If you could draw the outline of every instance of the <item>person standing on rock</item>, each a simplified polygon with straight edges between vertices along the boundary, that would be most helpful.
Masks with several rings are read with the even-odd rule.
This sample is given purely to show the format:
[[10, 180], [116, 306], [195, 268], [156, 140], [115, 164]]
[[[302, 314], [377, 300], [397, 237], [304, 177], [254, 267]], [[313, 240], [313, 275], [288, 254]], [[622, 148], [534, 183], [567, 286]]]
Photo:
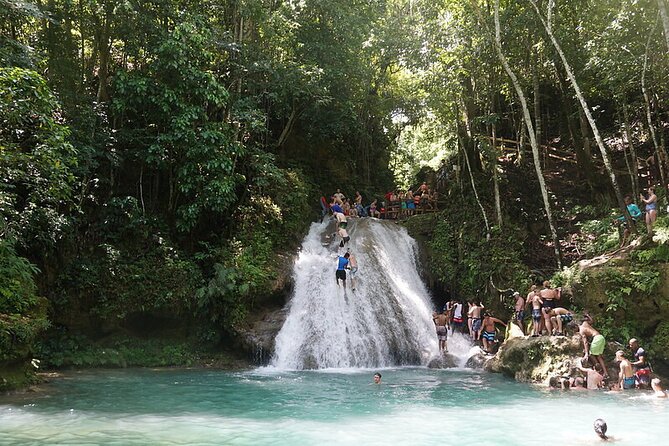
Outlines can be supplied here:
[[536, 286], [533, 286], [534, 289], [528, 295], [527, 305], [531, 304], [532, 306], [533, 332], [531, 336], [536, 337], [540, 336], [541, 332], [542, 311], [541, 310], [543, 302], [539, 293], [536, 289]]
[[552, 328], [551, 317], [549, 314], [553, 309], [557, 307], [557, 302], [560, 298], [559, 289], [552, 289], [549, 281], [544, 281], [543, 284], [544, 288], [539, 292], [543, 302], [542, 305], [544, 319], [546, 328], [549, 336], [552, 334]]
[[512, 296], [516, 298], [515, 307], [515, 320], [517, 324], [520, 328], [524, 335], [525, 334], [524, 323], [523, 323], [525, 315], [524, 309], [525, 307], [525, 300], [517, 290]]
[[[605, 362], [602, 357], [606, 345], [606, 341], [603, 335], [602, 335], [595, 329], [590, 324], [591, 319], [589, 315], [584, 315], [579, 328], [579, 334], [581, 335], [585, 353], [584, 359], [588, 360], [590, 356], [593, 356], [600, 365], [604, 373], [604, 377], [608, 378], [608, 373]], [[591, 338], [591, 344], [588, 343], [588, 338]]]
[[621, 389], [625, 390], [630, 389], [634, 389], [636, 386], [636, 379], [632, 365], [630, 361], [626, 359], [624, 351], [618, 350], [616, 353], [616, 361], [619, 362], [619, 381]]
[[457, 300], [453, 307], [453, 330], [458, 329], [458, 331], [462, 332], [463, 322], [463, 316], [462, 312], [463, 308], [463, 304]]
[[495, 323], [499, 323], [506, 327], [506, 324], [502, 321], [496, 318], [491, 316], [489, 313], [485, 313], [482, 323], [482, 332], [481, 337], [483, 342], [483, 346], [486, 353], [491, 353], [491, 349], [495, 342], [496, 338]]
[[469, 319], [471, 322], [470, 330], [471, 332], [471, 337], [473, 341], [479, 341], [480, 339], [482, 322], [481, 315], [482, 308], [480, 302], [475, 301], [470, 304], [470, 308], [468, 314]]
[[433, 321], [435, 325], [436, 329], [436, 333], [438, 338], [440, 354], [447, 351], [447, 330], [448, 316], [446, 310], [444, 312], [440, 314], [436, 312], [433, 313]]

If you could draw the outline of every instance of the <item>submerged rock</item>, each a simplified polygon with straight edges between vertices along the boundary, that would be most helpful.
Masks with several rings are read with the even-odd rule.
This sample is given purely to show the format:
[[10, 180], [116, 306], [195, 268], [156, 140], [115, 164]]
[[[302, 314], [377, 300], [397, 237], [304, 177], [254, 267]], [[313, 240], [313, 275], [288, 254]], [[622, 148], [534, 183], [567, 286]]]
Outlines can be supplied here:
[[456, 357], [449, 353], [446, 353], [441, 356], [433, 358], [426, 367], [434, 369], [453, 368], [457, 367], [457, 362]]
[[470, 357], [467, 361], [465, 365], [466, 368], [476, 369], [480, 369], [484, 368], [484, 364], [489, 358], [485, 354], [481, 353], [477, 353]]

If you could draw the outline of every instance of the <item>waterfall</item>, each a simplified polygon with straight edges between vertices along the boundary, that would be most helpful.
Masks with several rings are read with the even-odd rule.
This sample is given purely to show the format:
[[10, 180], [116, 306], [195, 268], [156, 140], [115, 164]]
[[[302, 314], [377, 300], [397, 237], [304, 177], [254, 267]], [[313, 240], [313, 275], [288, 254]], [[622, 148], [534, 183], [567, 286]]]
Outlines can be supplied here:
[[417, 270], [417, 245], [404, 228], [390, 221], [366, 218], [362, 219], [349, 219], [348, 231], [351, 237], [348, 247], [357, 260], [359, 268], [355, 291], [351, 290], [349, 276], [346, 290], [336, 284], [335, 274], [338, 254], [345, 254], [346, 248], [339, 248], [334, 236], [334, 226], [331, 222], [313, 223], [304, 241], [294, 268], [294, 293], [290, 302], [286, 321], [277, 336], [272, 364], [277, 368], [290, 369], [351, 368], [389, 367], [399, 365], [425, 365], [438, 354], [438, 347], [432, 316], [433, 304]]

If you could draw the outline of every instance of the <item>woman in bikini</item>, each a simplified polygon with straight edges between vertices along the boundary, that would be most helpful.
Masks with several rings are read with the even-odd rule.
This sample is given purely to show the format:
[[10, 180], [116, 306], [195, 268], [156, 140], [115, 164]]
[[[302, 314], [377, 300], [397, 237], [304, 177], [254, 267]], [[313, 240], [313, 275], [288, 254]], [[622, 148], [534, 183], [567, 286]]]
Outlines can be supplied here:
[[657, 218], [657, 197], [655, 193], [654, 187], [648, 187], [648, 199], [644, 198], [643, 194], [640, 194], [640, 199], [645, 205], [646, 216], [645, 218], [648, 234], [650, 236], [652, 236], [652, 231], [654, 223]]

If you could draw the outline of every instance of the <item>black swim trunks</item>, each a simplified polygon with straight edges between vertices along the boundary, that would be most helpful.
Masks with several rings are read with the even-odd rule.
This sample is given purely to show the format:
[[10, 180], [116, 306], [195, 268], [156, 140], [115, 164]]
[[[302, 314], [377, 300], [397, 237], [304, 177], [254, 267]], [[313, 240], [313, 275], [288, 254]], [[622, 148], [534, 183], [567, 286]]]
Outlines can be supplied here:
[[336, 277], [338, 281], [340, 279], [345, 281], [346, 279], [346, 271], [344, 270], [336, 270]]

